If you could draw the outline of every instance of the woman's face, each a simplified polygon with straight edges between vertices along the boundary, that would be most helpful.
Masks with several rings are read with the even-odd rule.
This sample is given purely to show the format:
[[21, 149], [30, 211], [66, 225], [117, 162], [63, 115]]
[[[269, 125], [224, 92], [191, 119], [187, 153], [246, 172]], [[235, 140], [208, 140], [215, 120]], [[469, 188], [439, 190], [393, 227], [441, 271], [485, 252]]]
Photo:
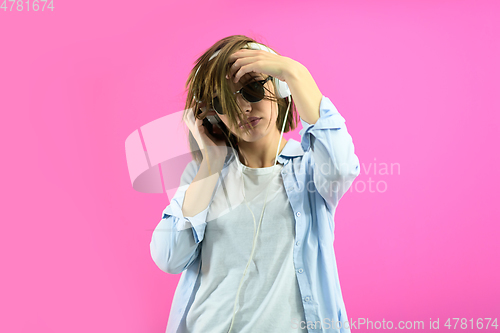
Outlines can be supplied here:
[[[248, 142], [253, 142], [257, 141], [263, 137], [267, 136], [270, 132], [278, 130], [276, 126], [278, 108], [277, 103], [270, 100], [264, 99], [255, 103], [251, 103], [245, 100], [239, 92], [235, 97], [237, 102], [244, 114], [243, 118], [244, 120], [254, 118], [252, 117], [261, 118], [256, 123], [252, 123], [253, 128], [247, 125], [236, 127], [229, 123], [227, 115], [223, 114], [218, 116], [234, 135], [238, 136], [242, 140]], [[236, 84], [232, 80], [228, 80], [229, 87], [233, 93], [242, 88], [245, 84], [253, 79], [258, 80], [263, 80], [268, 76], [256, 73], [246, 73]], [[270, 95], [269, 91], [273, 91], [273, 84], [271, 80], [268, 80], [264, 85], [266, 97]], [[248, 134], [243, 130], [248, 129]]]

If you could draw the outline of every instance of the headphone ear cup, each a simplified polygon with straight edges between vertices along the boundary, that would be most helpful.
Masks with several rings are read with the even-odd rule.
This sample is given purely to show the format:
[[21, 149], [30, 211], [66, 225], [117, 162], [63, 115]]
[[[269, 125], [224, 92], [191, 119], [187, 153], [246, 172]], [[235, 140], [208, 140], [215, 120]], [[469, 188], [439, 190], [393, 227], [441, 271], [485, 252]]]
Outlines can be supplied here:
[[275, 78], [273, 78], [273, 80], [276, 86], [278, 94], [280, 98], [285, 98], [291, 96], [291, 92], [286, 82], [280, 81], [279, 79]]

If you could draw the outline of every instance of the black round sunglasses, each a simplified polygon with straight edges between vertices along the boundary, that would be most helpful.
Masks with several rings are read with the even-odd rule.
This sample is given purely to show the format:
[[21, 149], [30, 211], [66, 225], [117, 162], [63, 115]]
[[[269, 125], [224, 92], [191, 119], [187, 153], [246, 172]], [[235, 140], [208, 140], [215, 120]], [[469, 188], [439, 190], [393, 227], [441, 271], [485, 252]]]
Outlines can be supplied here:
[[[260, 101], [264, 98], [265, 94], [264, 86], [266, 82], [273, 78], [272, 76], [268, 76], [266, 79], [258, 81], [253, 81], [247, 84], [233, 94], [241, 93], [242, 97], [247, 101], [251, 103], [255, 103]], [[212, 103], [210, 108], [214, 110], [219, 114], [224, 114], [222, 107], [219, 100], [217, 96], [212, 99]]]

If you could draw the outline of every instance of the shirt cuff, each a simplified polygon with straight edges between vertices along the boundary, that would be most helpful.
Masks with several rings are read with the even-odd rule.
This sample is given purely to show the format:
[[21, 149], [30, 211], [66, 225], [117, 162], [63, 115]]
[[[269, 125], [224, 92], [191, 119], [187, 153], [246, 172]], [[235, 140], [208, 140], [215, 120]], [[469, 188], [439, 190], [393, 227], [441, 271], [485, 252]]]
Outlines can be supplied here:
[[174, 228], [178, 231], [184, 230], [190, 228], [192, 228], [193, 233], [196, 243], [199, 243], [203, 238], [206, 226], [206, 220], [210, 204], [204, 210], [192, 217], [184, 217], [182, 210], [182, 206], [185, 196], [187, 189], [190, 185], [185, 185], [178, 188], [178, 195], [174, 196], [171, 201], [169, 205], [165, 208], [162, 214], [162, 219], [168, 218], [170, 215], [178, 219], [174, 219]]
[[314, 124], [310, 124], [301, 118], [300, 117], [301, 123], [303, 128], [300, 130], [299, 134], [301, 137], [301, 145], [304, 152], [308, 151], [311, 146], [311, 134], [314, 138], [314, 132], [318, 130], [325, 129], [339, 129], [344, 126], [345, 120], [340, 114], [334, 105], [329, 98], [323, 95], [320, 105], [320, 116], [318, 120]]

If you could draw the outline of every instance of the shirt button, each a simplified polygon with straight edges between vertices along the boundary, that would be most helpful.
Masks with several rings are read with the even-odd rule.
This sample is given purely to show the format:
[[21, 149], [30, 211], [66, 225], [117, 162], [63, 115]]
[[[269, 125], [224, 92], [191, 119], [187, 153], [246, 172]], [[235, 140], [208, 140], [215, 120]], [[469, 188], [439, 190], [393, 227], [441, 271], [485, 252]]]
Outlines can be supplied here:
[[311, 297], [305, 297], [304, 300], [305, 302], [309, 302], [310, 298]]
[[298, 268], [298, 273], [303, 273], [303, 269], [301, 267], [299, 270]]
[[296, 214], [297, 217], [300, 217], [301, 215], [300, 211], [299, 213], [298, 211]]
[[300, 241], [297, 241], [296, 244], [298, 247], [300, 245]]

